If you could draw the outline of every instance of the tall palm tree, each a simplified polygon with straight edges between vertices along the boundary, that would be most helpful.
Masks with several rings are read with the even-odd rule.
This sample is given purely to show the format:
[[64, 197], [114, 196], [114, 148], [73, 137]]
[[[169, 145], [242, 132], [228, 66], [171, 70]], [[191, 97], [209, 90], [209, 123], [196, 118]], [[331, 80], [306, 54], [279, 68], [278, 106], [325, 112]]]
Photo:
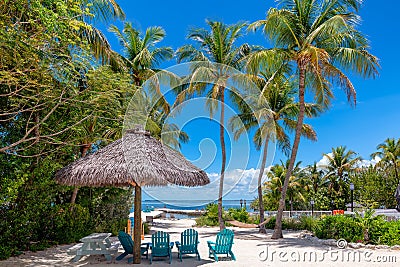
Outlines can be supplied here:
[[265, 20], [256, 21], [248, 27], [252, 30], [261, 28], [274, 44], [276, 48], [257, 52], [249, 62], [251, 69], [257, 69], [261, 61], [268, 61], [270, 55], [278, 56], [293, 63], [296, 67], [298, 78], [298, 96], [300, 105], [294, 140], [290, 158], [290, 162], [283, 189], [272, 239], [282, 238], [282, 218], [286, 195], [287, 187], [296, 158], [300, 140], [305, 110], [305, 92], [306, 86], [312, 90], [318, 103], [328, 106], [333, 95], [331, 89], [334, 84], [343, 89], [347, 95], [349, 101], [353, 100], [356, 104], [356, 91], [350, 80], [342, 70], [349, 71], [368, 77], [377, 75], [378, 59], [368, 52], [368, 40], [355, 28], [360, 18], [356, 15], [362, 0], [334, 0], [330, 1], [318, 0], [279, 0], [281, 9], [271, 8], [268, 12]]
[[[289, 137], [285, 130], [293, 131], [296, 124], [295, 120], [299, 111], [298, 103], [295, 103], [294, 92], [294, 84], [290, 82], [281, 74], [276, 76], [276, 72], [268, 72], [270, 74], [262, 73], [258, 76], [252, 76], [260, 90], [260, 95], [266, 101], [254, 110], [250, 109], [244, 105], [239, 105], [240, 114], [232, 118], [230, 123], [232, 128], [235, 132], [236, 139], [247, 130], [256, 129], [253, 141], [256, 145], [256, 149], [260, 149], [263, 145], [263, 153], [258, 180], [258, 199], [260, 215], [260, 222], [264, 222], [264, 209], [262, 187], [262, 178], [265, 170], [269, 141], [277, 142], [280, 148], [288, 155], [290, 147]], [[302, 135], [311, 140], [316, 140], [316, 133], [309, 124], [303, 124], [303, 130]], [[316, 116], [320, 110], [320, 106], [306, 103], [306, 116], [311, 117]], [[259, 229], [259, 233], [266, 233], [265, 226], [263, 223]], [[273, 82], [270, 81], [273, 77]]]
[[396, 180], [399, 180], [399, 177], [397, 167], [400, 163], [400, 139], [395, 140], [394, 138], [388, 138], [382, 143], [377, 146], [378, 151], [371, 154], [371, 157], [375, 158], [377, 156], [381, 158], [381, 162], [387, 163], [393, 166], [395, 173]]
[[220, 105], [220, 140], [222, 156], [220, 178], [218, 202], [218, 217], [220, 229], [225, 227], [222, 216], [222, 200], [225, 170], [226, 166], [226, 153], [224, 131], [225, 108], [224, 106], [227, 81], [232, 75], [226, 69], [226, 67], [231, 68], [240, 69], [240, 59], [244, 57], [248, 47], [247, 43], [236, 47], [236, 41], [242, 34], [242, 28], [247, 25], [244, 23], [239, 23], [231, 25], [226, 25], [220, 22], [207, 20], [206, 22], [211, 30], [200, 28], [190, 30], [188, 38], [196, 42], [198, 46], [186, 45], [180, 47], [177, 51], [178, 62], [186, 61], [193, 62], [201, 62], [201, 64], [194, 63], [191, 80], [205, 80], [210, 82], [204, 83], [190, 83], [190, 86], [179, 94], [177, 98], [179, 100], [185, 99], [185, 95], [196, 93], [203, 93], [207, 91], [206, 95], [209, 97], [210, 101], [208, 102], [211, 115], [215, 112], [216, 108]]

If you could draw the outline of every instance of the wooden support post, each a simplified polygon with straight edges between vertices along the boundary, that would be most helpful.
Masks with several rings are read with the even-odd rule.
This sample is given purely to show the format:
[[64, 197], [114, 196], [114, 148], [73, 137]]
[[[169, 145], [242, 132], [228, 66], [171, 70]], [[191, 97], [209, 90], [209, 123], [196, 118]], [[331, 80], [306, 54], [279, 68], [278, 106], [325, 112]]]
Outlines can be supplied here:
[[142, 222], [141, 217], [141, 187], [137, 185], [135, 187], [134, 214], [134, 249], [133, 253], [134, 257], [133, 263], [136, 264], [140, 264], [141, 262], [141, 249], [140, 251], [141, 243], [141, 232], [142, 228], [141, 226]]

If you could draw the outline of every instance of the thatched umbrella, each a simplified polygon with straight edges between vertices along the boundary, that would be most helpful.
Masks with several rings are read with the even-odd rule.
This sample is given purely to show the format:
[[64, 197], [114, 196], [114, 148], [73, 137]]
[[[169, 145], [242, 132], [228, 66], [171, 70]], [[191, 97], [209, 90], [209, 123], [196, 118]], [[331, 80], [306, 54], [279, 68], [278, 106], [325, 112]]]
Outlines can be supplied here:
[[199, 186], [207, 184], [210, 182], [205, 172], [199, 169], [189, 162], [178, 152], [168, 147], [161, 144], [161, 142], [151, 137], [149, 132], [143, 130], [143, 126], [136, 126], [135, 129], [127, 130], [125, 136], [92, 154], [79, 159], [71, 164], [58, 171], [55, 176], [56, 181], [62, 184], [80, 186], [92, 186], [96, 187], [107, 186], [127, 186], [131, 185], [135, 186], [134, 221], [134, 263], [140, 263], [141, 258], [140, 253], [141, 213], [141, 186], [157, 186], [170, 184], [174, 184], [184, 186]]

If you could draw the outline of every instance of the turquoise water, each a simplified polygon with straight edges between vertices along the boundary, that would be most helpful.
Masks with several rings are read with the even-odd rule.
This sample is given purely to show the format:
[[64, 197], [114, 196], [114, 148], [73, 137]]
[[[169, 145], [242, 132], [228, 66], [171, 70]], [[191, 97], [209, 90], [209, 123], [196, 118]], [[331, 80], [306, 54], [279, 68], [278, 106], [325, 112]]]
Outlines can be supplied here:
[[[182, 210], [200, 210], [205, 209], [206, 205], [202, 199], [202, 201], [188, 200], [184, 201], [180, 200], [176, 202], [176, 204], [175, 205], [174, 201], [169, 201], [169, 203], [165, 203], [158, 200], [145, 200], [143, 201], [142, 202], [142, 210], [144, 210], [154, 208], [164, 208]], [[241, 200], [223, 200], [223, 205], [224, 209], [235, 208], [241, 208], [240, 201]], [[247, 210], [250, 210], [249, 204], [253, 201], [251, 200], [246, 200], [246, 206]], [[218, 203], [215, 201], [213, 201], [209, 203]], [[242, 207], [244, 207], [244, 203], [243, 202]], [[184, 205], [181, 204], [184, 203]]]

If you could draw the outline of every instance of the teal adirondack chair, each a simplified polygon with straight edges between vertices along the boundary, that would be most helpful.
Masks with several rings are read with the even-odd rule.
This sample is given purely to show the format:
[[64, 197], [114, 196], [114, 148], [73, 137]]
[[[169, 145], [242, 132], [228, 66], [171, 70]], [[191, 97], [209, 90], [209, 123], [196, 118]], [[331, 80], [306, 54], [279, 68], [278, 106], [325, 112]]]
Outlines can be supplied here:
[[175, 243], [178, 249], [178, 256], [181, 262], [182, 262], [182, 254], [196, 254], [198, 260], [200, 260], [200, 256], [198, 250], [198, 242], [199, 244], [198, 237], [198, 233], [196, 230], [192, 229], [186, 229], [185, 231], [181, 233], [181, 241], [176, 241]]
[[[134, 243], [130, 235], [122, 231], [119, 231], [118, 238], [122, 246], [125, 251], [120, 255], [117, 257], [116, 258], [117, 261], [121, 260], [126, 256], [130, 254], [133, 254], [133, 247]], [[141, 247], [141, 255], [147, 256], [146, 257], [147, 260], [148, 258], [148, 251], [150, 244], [148, 243], [146, 244], [142, 244]], [[133, 261], [133, 258], [129, 258], [128, 260], [128, 264], [129, 263]]]
[[230, 254], [232, 260], [236, 260], [236, 259], [232, 251], [232, 249], [234, 234], [232, 230], [228, 229], [224, 229], [218, 233], [216, 238], [216, 242], [207, 241], [209, 250], [209, 258], [210, 256], [210, 259], [212, 254], [216, 262], [217, 260], [218, 262], [218, 258], [217, 254], [226, 254], [228, 258]]
[[153, 257], [169, 257], [169, 264], [171, 264], [172, 260], [172, 250], [174, 243], [170, 241], [170, 236], [167, 232], [159, 231], [153, 234], [152, 235], [152, 241], [150, 246], [151, 250], [150, 259], [150, 264], [152, 264]]

